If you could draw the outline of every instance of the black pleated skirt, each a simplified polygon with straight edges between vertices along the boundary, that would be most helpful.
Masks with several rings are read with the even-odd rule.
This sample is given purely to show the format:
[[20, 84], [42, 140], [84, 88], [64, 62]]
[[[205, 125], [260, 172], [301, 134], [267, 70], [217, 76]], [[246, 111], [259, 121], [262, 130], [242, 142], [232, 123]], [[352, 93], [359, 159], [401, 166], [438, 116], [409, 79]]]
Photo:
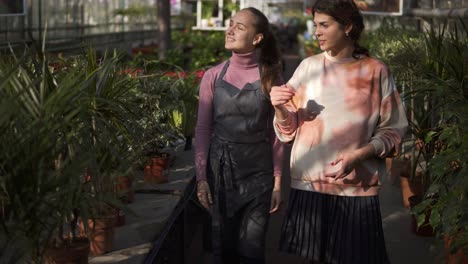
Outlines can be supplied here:
[[339, 264], [374, 264], [389, 263], [385, 245], [379, 201], [378, 196], [356, 197], [339, 196], [295, 189], [291, 189], [287, 211], [282, 227], [280, 242], [280, 251], [301, 256], [316, 262]]

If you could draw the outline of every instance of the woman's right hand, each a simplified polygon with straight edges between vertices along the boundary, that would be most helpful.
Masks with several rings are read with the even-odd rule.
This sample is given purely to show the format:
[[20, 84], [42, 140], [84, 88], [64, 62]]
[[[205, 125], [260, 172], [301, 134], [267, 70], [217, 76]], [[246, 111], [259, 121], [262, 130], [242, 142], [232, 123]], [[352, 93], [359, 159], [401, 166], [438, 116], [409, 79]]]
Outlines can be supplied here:
[[273, 86], [270, 92], [270, 98], [271, 102], [274, 107], [279, 107], [285, 104], [290, 100], [292, 99], [295, 94], [295, 90], [287, 85], [285, 83], [284, 85], [278, 86]]
[[205, 207], [209, 212], [213, 203], [210, 188], [208, 182], [205, 180], [201, 180], [197, 182], [197, 195], [198, 199], [204, 208]]

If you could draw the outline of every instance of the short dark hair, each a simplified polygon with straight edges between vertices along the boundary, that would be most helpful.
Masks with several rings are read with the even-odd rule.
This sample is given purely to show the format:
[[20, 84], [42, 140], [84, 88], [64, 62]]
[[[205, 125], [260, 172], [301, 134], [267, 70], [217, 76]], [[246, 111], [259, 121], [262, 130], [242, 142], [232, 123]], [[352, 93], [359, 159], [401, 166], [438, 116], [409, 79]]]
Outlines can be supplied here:
[[368, 54], [368, 50], [364, 48], [359, 46], [358, 41], [365, 26], [364, 25], [363, 18], [358, 7], [356, 5], [353, 0], [317, 0], [317, 2], [313, 5], [312, 10], [314, 17], [316, 12], [321, 13], [328, 15], [332, 17], [339, 23], [343, 26], [352, 25], [352, 30], [350, 31], [348, 36], [353, 40], [355, 46], [355, 50], [353, 53], [353, 58], [360, 54]]

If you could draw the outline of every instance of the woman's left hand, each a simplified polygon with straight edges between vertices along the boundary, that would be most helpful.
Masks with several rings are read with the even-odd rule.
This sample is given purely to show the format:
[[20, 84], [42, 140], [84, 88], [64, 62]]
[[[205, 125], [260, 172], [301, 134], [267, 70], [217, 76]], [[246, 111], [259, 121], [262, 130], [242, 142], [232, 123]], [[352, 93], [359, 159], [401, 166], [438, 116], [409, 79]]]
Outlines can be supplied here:
[[334, 166], [341, 162], [341, 168], [333, 177], [337, 180], [344, 178], [349, 174], [355, 169], [356, 165], [369, 158], [375, 155], [375, 149], [372, 144], [367, 144], [367, 145], [359, 149], [345, 153], [339, 154], [337, 158], [330, 165]]
[[270, 210], [269, 213], [273, 213], [279, 210], [282, 201], [281, 196], [281, 177], [275, 177], [275, 181], [273, 190], [271, 200]]
[[269, 213], [273, 213], [279, 210], [282, 201], [281, 200], [281, 191], [279, 190], [273, 190], [271, 200], [271, 204]]
[[360, 160], [360, 158], [358, 154], [354, 151], [338, 155], [337, 159], [333, 161], [330, 165], [335, 166], [339, 164], [341, 161], [341, 169], [337, 171], [337, 173], [333, 176], [331, 176], [335, 178], [335, 181], [344, 178], [353, 171], [356, 165]]

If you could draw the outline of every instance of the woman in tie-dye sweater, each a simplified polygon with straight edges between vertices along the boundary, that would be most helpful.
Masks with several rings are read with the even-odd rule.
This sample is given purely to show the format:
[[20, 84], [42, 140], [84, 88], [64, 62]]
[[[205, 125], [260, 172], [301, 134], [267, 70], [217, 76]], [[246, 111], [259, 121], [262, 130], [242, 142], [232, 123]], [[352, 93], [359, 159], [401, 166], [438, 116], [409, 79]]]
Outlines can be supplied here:
[[302, 61], [286, 85], [273, 88], [270, 94], [275, 111], [274, 127], [279, 139], [285, 142], [293, 142], [291, 156], [291, 191], [286, 219], [283, 224], [280, 249], [322, 263], [388, 263], [383, 234], [378, 195], [380, 184], [379, 177], [385, 174], [385, 158], [398, 152], [407, 127], [407, 121], [400, 97], [388, 68], [382, 62], [367, 55], [367, 50], [359, 46], [357, 42], [364, 27], [362, 17], [353, 1], [320, 0], [313, 6], [315, 34], [323, 52]]

